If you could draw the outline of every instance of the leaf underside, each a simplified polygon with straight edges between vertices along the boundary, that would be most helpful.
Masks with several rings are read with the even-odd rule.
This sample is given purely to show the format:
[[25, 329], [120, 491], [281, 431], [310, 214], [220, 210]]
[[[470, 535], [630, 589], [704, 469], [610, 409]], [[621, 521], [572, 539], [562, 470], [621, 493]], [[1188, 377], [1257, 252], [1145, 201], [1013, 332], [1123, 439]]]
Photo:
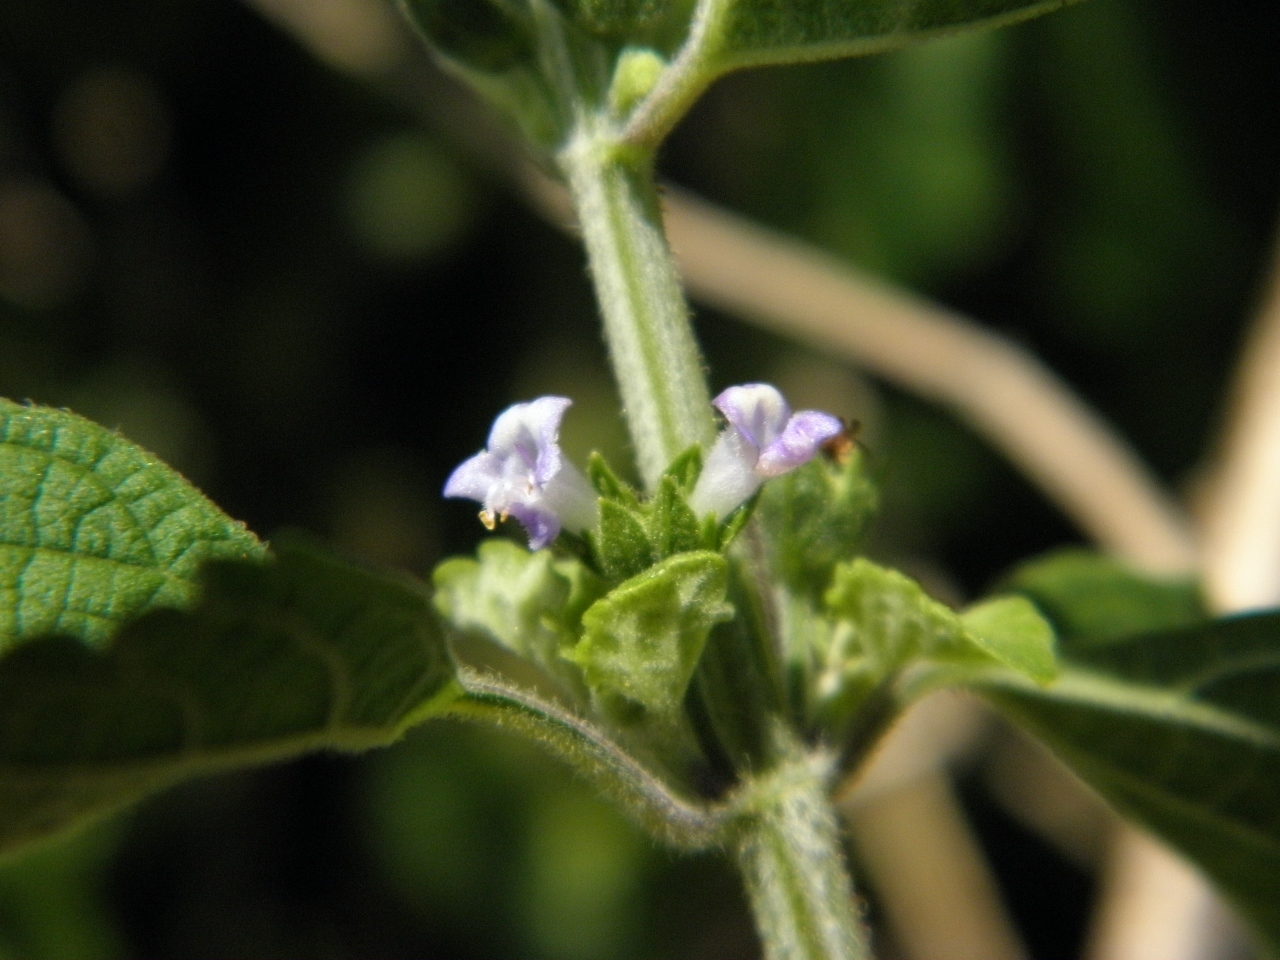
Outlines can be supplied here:
[[53, 637], [28, 641], [0, 661], [0, 851], [22, 844], [193, 775], [281, 759], [317, 749], [358, 750], [394, 742], [405, 728], [444, 707], [455, 692], [451, 662], [425, 590], [398, 578], [376, 574], [296, 544], [286, 544], [271, 562], [218, 562], [203, 569], [201, 600], [191, 610], [157, 609], [123, 628], [105, 649], [93, 649], [75, 638]]
[[1280, 953], [1280, 710], [1280, 614], [1271, 613], [1089, 644], [1080, 638], [1065, 646], [1065, 663], [1059, 682], [1041, 690], [1022, 683], [995, 683], [984, 691], [997, 705], [1048, 743], [1087, 781], [1125, 813], [1152, 829], [1198, 864], [1253, 923], [1274, 952]]
[[798, 62], [869, 54], [897, 48], [934, 36], [966, 29], [1010, 24], [1065, 7], [1075, 0], [851, 0], [727, 0], [717, 3], [708, 4], [724, 9], [712, 42], [713, 60], [721, 70], [752, 66]]
[[1195, 578], [1155, 580], [1132, 571], [1113, 558], [1087, 550], [1071, 548], [1057, 551], [1021, 564], [1006, 581], [1006, 588], [1029, 596], [1053, 623], [1063, 643], [1069, 647], [1098, 645], [1138, 634], [1193, 625], [1209, 619]]

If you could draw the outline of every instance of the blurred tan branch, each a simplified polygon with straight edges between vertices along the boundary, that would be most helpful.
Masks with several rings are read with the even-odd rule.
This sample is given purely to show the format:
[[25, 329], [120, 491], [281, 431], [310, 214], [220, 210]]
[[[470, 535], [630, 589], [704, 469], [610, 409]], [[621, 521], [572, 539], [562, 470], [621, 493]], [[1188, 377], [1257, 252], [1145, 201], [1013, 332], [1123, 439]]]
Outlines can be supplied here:
[[373, 79], [386, 74], [404, 62], [411, 45], [404, 22], [389, 3], [366, 0], [246, 0], [247, 4], [296, 40], [319, 60], [342, 72]]
[[914, 960], [1022, 960], [1027, 954], [1009, 917], [985, 856], [951, 787], [948, 765], [976, 752], [991, 725], [991, 713], [977, 698], [954, 691], [942, 691], [916, 704], [890, 731], [863, 772], [837, 792], [837, 802], [848, 825], [860, 865], [883, 904], [901, 955]]
[[936, 772], [916, 778], [890, 793], [861, 804], [846, 812], [860, 860], [881, 898], [893, 933], [903, 955], [920, 960], [1020, 960], [1027, 955], [1006, 915], [999, 892], [945, 773]]
[[1227, 421], [1207, 485], [1201, 516], [1205, 551], [1205, 579], [1211, 602], [1224, 613], [1280, 604], [1280, 242], [1272, 255], [1270, 277], [1254, 325], [1248, 334], [1232, 388]]

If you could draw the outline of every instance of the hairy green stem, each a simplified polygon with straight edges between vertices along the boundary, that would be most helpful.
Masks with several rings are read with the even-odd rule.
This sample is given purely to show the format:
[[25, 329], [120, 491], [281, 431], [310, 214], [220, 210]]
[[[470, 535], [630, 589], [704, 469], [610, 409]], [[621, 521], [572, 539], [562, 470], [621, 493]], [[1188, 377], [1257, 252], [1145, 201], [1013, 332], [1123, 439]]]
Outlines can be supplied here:
[[753, 784], [743, 798], [743, 812], [734, 832], [733, 849], [763, 944], [765, 960], [869, 960], [870, 953], [841, 846], [835, 813], [828, 797], [827, 784], [832, 758], [793, 750], [789, 760]]
[[641, 475], [651, 491], [672, 460], [694, 443], [708, 445], [714, 437], [714, 424], [701, 358], [689, 322], [689, 313], [665, 237], [649, 152], [618, 148], [603, 121], [597, 130], [588, 118], [558, 157], [573, 194], [604, 322], [605, 333]]
[[[668, 465], [692, 444], [710, 445], [716, 433], [701, 359], [689, 321], [689, 313], [665, 237], [649, 147], [621, 144], [611, 121], [580, 108], [575, 131], [557, 157], [572, 191], [603, 318], [606, 337], [642, 477], [652, 492]], [[731, 823], [674, 799], [631, 771], [618, 775], [627, 764], [570, 724], [566, 755], [593, 757], [609, 783], [624, 782], [624, 804], [655, 815], [645, 818], [662, 833], [672, 831], [690, 847], [716, 834], [726, 842], [742, 873], [768, 960], [866, 960], [869, 956], [827, 791], [834, 768], [832, 756], [802, 751], [784, 733], [782, 748], [763, 752], [778, 760], [769, 772], [749, 778], [731, 804]], [[536, 724], [548, 740], [561, 741], [561, 725]], [[521, 709], [507, 719], [518, 724], [528, 722], [529, 712]], [[764, 702], [754, 706], [769, 713]]]

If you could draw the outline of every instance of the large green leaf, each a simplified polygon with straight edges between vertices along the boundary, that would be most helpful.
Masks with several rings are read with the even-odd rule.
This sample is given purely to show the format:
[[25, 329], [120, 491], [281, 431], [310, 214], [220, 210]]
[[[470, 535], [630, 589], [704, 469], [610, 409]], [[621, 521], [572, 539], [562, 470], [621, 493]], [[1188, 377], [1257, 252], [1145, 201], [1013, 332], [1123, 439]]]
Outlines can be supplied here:
[[1197, 582], [1192, 578], [1155, 579], [1138, 573], [1112, 557], [1081, 549], [1064, 549], [1024, 563], [1007, 578], [1004, 587], [1028, 595], [1053, 624], [1064, 647], [1103, 644], [1139, 633], [1188, 626], [1208, 619]]
[[119, 625], [154, 607], [181, 605], [193, 597], [195, 571], [206, 560], [262, 558], [263, 546], [243, 526], [227, 517], [174, 471], [112, 431], [65, 411], [0, 402], [0, 652], [26, 639], [52, 633], [71, 635], [92, 643], [103, 642]]
[[1041, 689], [1009, 673], [991, 677], [983, 686], [985, 694], [1014, 719], [1038, 735], [1084, 778], [1123, 812], [1151, 828], [1201, 866], [1257, 927], [1274, 951], [1280, 952], [1280, 614], [1270, 613], [1091, 643], [1083, 636], [1067, 647], [1062, 673], [1055, 683]]
[[30, 640], [0, 659], [0, 850], [27, 842], [192, 775], [280, 759], [317, 749], [358, 750], [393, 742], [405, 728], [446, 707], [458, 692], [451, 662], [425, 588], [398, 578], [376, 574], [300, 545], [284, 544], [273, 561], [213, 563], [201, 571], [201, 600], [189, 610], [156, 609], [124, 627], [105, 647], [95, 648], [65, 636]]
[[867, 54], [900, 47], [934, 36], [976, 27], [989, 27], [1012, 23], [1067, 6], [1073, 0], [705, 0], [700, 5], [706, 62], [715, 72], [755, 65], [789, 63]]
[[672, 32], [683, 30], [693, 6], [693, 0], [552, 0], [574, 23], [593, 35], [617, 41], [662, 45]]

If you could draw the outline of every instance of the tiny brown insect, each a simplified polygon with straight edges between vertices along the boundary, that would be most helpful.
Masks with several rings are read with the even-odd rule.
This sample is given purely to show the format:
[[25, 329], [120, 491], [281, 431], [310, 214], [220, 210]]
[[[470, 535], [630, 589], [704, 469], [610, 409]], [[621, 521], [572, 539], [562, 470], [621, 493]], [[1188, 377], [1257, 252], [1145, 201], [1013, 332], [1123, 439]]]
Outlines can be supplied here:
[[842, 428], [840, 432], [823, 443], [820, 448], [825, 456], [834, 463], [840, 466], [846, 465], [850, 460], [855, 449], [863, 446], [858, 439], [858, 434], [861, 428], [861, 423], [856, 420], [851, 420], [841, 417]]

